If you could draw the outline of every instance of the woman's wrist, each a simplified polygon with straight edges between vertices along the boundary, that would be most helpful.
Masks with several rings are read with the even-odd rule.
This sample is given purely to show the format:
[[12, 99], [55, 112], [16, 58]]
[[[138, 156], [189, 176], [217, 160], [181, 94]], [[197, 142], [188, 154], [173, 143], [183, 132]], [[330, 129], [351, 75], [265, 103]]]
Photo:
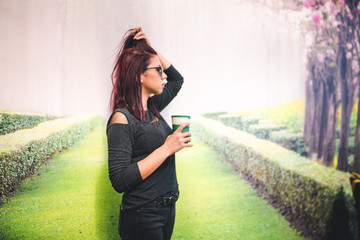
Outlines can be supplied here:
[[165, 144], [163, 144], [159, 149], [162, 153], [166, 155], [166, 158], [172, 155], [172, 153], [168, 146]]
[[171, 65], [171, 64], [160, 52], [156, 51], [159, 58], [162, 66], [163, 66], [165, 70], [169, 68]]

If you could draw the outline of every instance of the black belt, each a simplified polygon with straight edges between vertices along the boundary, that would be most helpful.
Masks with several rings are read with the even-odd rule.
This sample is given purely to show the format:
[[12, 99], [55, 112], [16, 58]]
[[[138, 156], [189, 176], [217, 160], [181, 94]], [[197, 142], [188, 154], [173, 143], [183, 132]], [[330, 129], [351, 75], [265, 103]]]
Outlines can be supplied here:
[[171, 206], [174, 205], [178, 198], [178, 196], [161, 196], [159, 197], [153, 201], [155, 203], [159, 205], [167, 206]]
[[[177, 200], [178, 199], [178, 195], [164, 195], [166, 196], [161, 196], [152, 201], [148, 203], [143, 205], [144, 206], [148, 205], [148, 204], [152, 205], [153, 204], [164, 206], [173, 206]], [[121, 203], [120, 208], [121, 211], [126, 211], [135, 209], [139, 209], [137, 208], [125, 209], [123, 205]]]

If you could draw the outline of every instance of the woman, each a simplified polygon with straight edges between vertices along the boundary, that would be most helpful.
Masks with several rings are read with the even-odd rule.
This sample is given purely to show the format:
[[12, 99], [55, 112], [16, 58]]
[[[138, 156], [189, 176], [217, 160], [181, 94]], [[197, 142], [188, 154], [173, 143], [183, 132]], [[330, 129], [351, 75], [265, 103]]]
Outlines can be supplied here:
[[182, 124], [174, 133], [162, 117], [160, 113], [172, 100], [178, 93], [183, 83], [183, 78], [179, 73], [164, 56], [154, 50], [140, 27], [136, 27], [128, 32], [121, 48], [112, 74], [113, 88], [111, 99], [111, 107], [113, 112], [109, 119], [107, 126], [109, 174], [113, 188], [120, 193], [124, 192], [120, 209], [119, 234], [123, 240], [130, 239], [171, 239], [175, 217], [175, 203], [178, 197], [178, 186], [175, 169], [175, 153], [186, 147], [191, 147], [190, 140], [191, 134], [181, 132], [189, 123]]

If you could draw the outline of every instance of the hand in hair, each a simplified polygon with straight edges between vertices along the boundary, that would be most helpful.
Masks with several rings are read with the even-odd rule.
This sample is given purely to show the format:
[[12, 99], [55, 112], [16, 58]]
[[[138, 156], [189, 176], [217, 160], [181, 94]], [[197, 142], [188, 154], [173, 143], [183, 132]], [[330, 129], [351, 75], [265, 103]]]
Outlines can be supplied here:
[[149, 46], [151, 46], [149, 39], [147, 37], [143, 31], [141, 27], [142, 26], [138, 26], [133, 29], [132, 28], [131, 34], [133, 34], [134, 35], [133, 39], [137, 40], [144, 39]]
[[150, 43], [148, 38], [147, 37], [144, 33], [141, 27], [142, 26], [138, 26], [134, 28], [130, 31], [131, 35], [134, 35], [133, 39], [137, 40], [144, 39], [147, 45], [151, 47], [156, 52], [160, 59], [161, 63], [161, 64], [164, 68], [165, 69], [169, 68], [171, 64], [163, 55], [152, 47]]

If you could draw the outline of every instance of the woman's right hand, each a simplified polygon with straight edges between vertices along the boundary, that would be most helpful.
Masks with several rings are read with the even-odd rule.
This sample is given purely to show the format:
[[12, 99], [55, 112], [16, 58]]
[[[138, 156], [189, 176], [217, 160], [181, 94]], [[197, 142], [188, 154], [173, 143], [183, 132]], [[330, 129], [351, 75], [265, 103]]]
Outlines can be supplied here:
[[164, 144], [163, 145], [168, 152], [169, 150], [169, 154], [171, 155], [177, 152], [186, 147], [192, 147], [193, 145], [189, 143], [191, 140], [191, 134], [190, 132], [186, 132], [182, 133], [182, 130], [186, 127], [190, 125], [189, 121], [185, 123], [181, 124], [175, 132], [174, 130], [174, 133], [167, 137]]
[[148, 39], [146, 34], [143, 31], [141, 26], [137, 26], [132, 29], [131, 34], [132, 34], [135, 36], [132, 38], [136, 40], [145, 39], [146, 43], [150, 46], [151, 46], [149, 39]]

